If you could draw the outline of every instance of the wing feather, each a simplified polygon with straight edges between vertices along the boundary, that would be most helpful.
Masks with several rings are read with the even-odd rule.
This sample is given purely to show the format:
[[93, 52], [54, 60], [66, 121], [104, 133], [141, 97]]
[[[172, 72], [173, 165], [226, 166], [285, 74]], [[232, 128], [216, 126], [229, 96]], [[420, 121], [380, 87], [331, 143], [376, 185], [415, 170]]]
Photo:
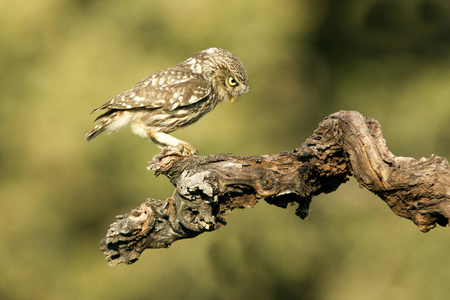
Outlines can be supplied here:
[[145, 78], [139, 82], [130, 89], [120, 94], [96, 109], [93, 112], [104, 109], [115, 110], [125, 110], [141, 108], [152, 109], [162, 108], [171, 111], [186, 106], [194, 104], [206, 98], [208, 98], [211, 92], [211, 84], [200, 74], [192, 73], [192, 70], [178, 66], [157, 72]]

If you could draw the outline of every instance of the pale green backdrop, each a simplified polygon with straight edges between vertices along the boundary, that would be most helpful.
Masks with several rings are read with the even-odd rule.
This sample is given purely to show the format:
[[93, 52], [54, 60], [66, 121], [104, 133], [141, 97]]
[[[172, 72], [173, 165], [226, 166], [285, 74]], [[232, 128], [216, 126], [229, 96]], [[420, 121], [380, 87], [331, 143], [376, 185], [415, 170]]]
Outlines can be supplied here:
[[410, 221], [395, 216], [385, 204], [352, 180], [334, 193], [314, 198], [309, 217], [304, 222], [295, 216], [293, 207], [283, 210], [262, 202], [254, 209], [235, 211], [228, 218], [229, 225], [216, 232], [204, 234], [194, 239], [176, 242], [170, 249], [145, 251], [135, 265], [108, 267], [98, 244], [116, 215], [128, 212], [149, 197], [164, 199], [172, 194], [173, 188], [166, 178], [155, 178], [146, 169], [147, 163], [158, 150], [155, 145], [134, 135], [127, 129], [109, 136], [105, 135], [87, 143], [83, 135], [94, 126], [89, 112], [151, 73], [178, 63], [199, 51], [212, 46], [223, 47], [235, 53], [246, 66], [250, 80], [250, 92], [234, 105], [222, 104], [196, 124], [174, 134], [195, 146], [202, 155], [229, 152], [239, 155], [268, 154], [291, 150], [300, 145], [326, 116], [341, 109], [356, 110], [379, 121], [393, 154], [418, 158], [435, 154], [450, 158], [450, 2], [443, 0], [348, 0], [344, 1], [308, 0], [260, 0], [120, 1], [2, 0], [0, 4], [0, 90], [1, 94], [0, 161], [0, 299], [392, 299], [446, 299], [450, 291], [449, 230], [441, 227], [423, 235]]

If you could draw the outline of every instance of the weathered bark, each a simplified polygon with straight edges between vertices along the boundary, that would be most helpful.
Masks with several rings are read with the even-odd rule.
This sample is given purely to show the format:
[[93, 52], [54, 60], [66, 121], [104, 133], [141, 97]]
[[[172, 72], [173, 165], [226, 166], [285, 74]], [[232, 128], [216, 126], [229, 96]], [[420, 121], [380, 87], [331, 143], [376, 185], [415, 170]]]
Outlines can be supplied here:
[[213, 231], [226, 224], [226, 217], [235, 208], [254, 207], [260, 198], [271, 204], [284, 208], [291, 204], [297, 204], [296, 214], [303, 219], [307, 216], [311, 198], [321, 193], [330, 193], [347, 181], [352, 174], [361, 185], [379, 196], [397, 215], [412, 220], [424, 233], [438, 225], [445, 226], [449, 224], [450, 210], [450, 168], [447, 159], [435, 155], [417, 160], [410, 158], [394, 156], [388, 149], [377, 121], [366, 117], [357, 112], [341, 111], [327, 117], [301, 147], [289, 152], [261, 156], [241, 157], [228, 154], [182, 157], [174, 151], [167, 150], [156, 157], [150, 168], [158, 175], [166, 175], [176, 188], [172, 197], [162, 200], [149, 199], [130, 213], [118, 217], [117, 221], [111, 225], [106, 237], [99, 243], [110, 265], [135, 262], [146, 248], [156, 248], [169, 247], [175, 240], [194, 237], [206, 231]]

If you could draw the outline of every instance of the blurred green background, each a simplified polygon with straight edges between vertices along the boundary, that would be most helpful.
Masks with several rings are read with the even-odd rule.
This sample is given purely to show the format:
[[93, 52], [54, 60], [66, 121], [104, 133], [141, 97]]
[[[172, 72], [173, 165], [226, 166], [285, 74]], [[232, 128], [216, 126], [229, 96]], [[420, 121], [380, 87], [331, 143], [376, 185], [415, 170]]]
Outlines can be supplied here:
[[174, 1], [3, 0], [0, 4], [0, 88], [1, 92], [0, 195], [2, 206], [0, 210], [0, 299], [447, 299], [449, 292], [450, 262], [446, 260], [450, 243], [448, 229], [438, 228], [424, 235], [409, 221], [395, 216], [385, 204], [352, 180], [334, 193], [314, 198], [309, 217], [304, 222], [295, 216], [293, 207], [283, 210], [262, 202], [254, 209], [234, 211], [228, 218], [229, 225], [218, 231], [175, 243], [170, 249], [146, 250], [135, 265], [108, 266], [98, 244], [116, 215], [128, 212], [149, 197], [163, 199], [172, 195], [173, 189], [166, 178], [155, 178], [146, 169], [147, 163], [158, 151], [156, 146], [126, 130], [109, 136], [103, 135], [88, 144], [83, 135], [94, 126], [89, 112], [153, 72], [177, 64], [197, 52], [212, 46], [223, 47], [235, 53], [245, 65], [250, 79], [250, 92], [234, 105], [221, 105], [196, 124], [173, 135], [194, 144], [202, 155], [229, 152], [239, 155], [268, 154], [291, 150], [300, 145], [326, 116], [341, 109], [356, 110], [380, 121], [389, 147], [395, 155], [419, 157], [435, 154], [450, 158], [450, 2], [446, 0], [362, 0], [332, 1], [320, 0], [218, 1], [204, 0]]

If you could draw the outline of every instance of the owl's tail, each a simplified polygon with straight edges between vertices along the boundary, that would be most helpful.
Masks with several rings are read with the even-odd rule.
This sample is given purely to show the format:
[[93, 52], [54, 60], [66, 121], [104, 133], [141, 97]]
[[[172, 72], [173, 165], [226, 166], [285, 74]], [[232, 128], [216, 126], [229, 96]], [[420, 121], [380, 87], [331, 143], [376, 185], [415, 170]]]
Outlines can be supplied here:
[[97, 124], [93, 129], [86, 134], [85, 139], [88, 141], [92, 140], [106, 130], [109, 132], [116, 131], [111, 128], [109, 128], [111, 124], [112, 123], [117, 120], [120, 114], [116, 111], [109, 111], [99, 116], [96, 120], [103, 117], [105, 118]]
[[105, 128], [101, 127], [98, 126], [100, 125], [96, 125], [92, 130], [87, 133], [85, 137], [86, 141], [90, 141], [91, 140], [100, 134], [104, 131], [105, 131]]

